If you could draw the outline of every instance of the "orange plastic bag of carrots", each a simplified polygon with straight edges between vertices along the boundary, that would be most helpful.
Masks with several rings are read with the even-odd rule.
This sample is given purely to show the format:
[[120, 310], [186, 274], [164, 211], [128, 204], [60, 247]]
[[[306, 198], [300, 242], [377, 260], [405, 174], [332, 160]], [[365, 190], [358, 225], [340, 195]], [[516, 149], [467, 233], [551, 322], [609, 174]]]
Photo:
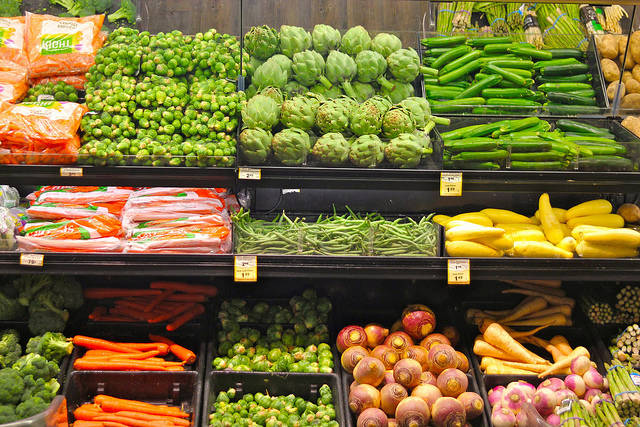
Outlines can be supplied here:
[[27, 68], [27, 58], [24, 45], [25, 35], [25, 16], [19, 17], [14, 17], [0, 18], [0, 61], [7, 61], [12, 63], [19, 68]]
[[59, 17], [48, 15], [38, 15], [27, 12], [26, 19], [27, 44], [26, 49], [29, 66], [29, 76], [33, 78], [57, 75], [75, 74], [87, 72], [95, 61], [95, 55], [105, 39], [99, 34], [104, 20], [104, 15], [98, 15], [76, 18]]
[[0, 70], [0, 102], [16, 102], [22, 99], [25, 95], [28, 89], [27, 76], [26, 69], [21, 69], [17, 68], [12, 70]]

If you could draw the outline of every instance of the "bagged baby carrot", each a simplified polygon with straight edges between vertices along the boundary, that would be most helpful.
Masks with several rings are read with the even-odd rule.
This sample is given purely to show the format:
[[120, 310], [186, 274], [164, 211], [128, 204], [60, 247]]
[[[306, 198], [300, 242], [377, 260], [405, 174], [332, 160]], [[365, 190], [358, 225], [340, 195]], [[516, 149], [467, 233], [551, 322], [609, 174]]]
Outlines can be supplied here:
[[25, 17], [22, 16], [18, 17], [8, 17], [6, 18], [0, 17], [0, 61], [7, 61], [12, 63], [21, 68], [26, 68], [27, 64], [27, 58], [24, 45], [25, 35]]
[[48, 15], [38, 15], [27, 12], [26, 19], [27, 44], [26, 49], [29, 66], [29, 77], [34, 78], [57, 75], [74, 74], [87, 72], [94, 63], [97, 50], [101, 47], [104, 39], [100, 32], [104, 19], [104, 15], [98, 15], [76, 18], [59, 17]]
[[15, 68], [14, 70], [0, 71], [0, 102], [16, 102], [22, 99], [25, 95], [28, 89], [26, 69]]

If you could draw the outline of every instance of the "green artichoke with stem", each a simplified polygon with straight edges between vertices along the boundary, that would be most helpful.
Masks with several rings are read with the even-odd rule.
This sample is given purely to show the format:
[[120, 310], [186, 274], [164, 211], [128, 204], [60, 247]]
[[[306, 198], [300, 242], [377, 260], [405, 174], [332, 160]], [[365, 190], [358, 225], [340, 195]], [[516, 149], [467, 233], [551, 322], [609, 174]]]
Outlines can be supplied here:
[[371, 38], [367, 30], [361, 26], [356, 26], [349, 29], [342, 37], [340, 49], [343, 52], [354, 57], [363, 50], [368, 50], [371, 45]]
[[346, 138], [340, 133], [327, 133], [318, 139], [312, 149], [312, 155], [315, 160], [324, 165], [329, 166], [341, 166], [347, 162], [350, 150], [350, 145]]
[[309, 135], [305, 130], [294, 128], [287, 128], [274, 135], [271, 144], [274, 157], [281, 163], [287, 166], [294, 166], [304, 164], [311, 148], [311, 144]]
[[377, 135], [362, 135], [355, 140], [351, 145], [349, 156], [349, 158], [352, 164], [358, 167], [375, 168], [384, 160], [384, 144]]
[[309, 89], [295, 80], [290, 80], [283, 88], [284, 93], [287, 98], [291, 98], [306, 93]]
[[382, 128], [382, 119], [391, 106], [391, 103], [385, 98], [378, 96], [376, 96], [360, 104], [351, 110], [350, 119], [350, 128], [353, 133], [360, 136], [370, 134], [376, 135], [380, 133]]
[[277, 30], [268, 26], [264, 25], [252, 27], [244, 36], [244, 47], [251, 56], [263, 60], [265, 60], [277, 53], [279, 45], [279, 36]]
[[282, 54], [276, 54], [267, 60], [266, 62], [273, 62], [277, 63], [286, 74], [287, 80], [291, 79], [292, 75], [292, 65], [293, 63], [291, 59], [286, 56]]
[[303, 96], [295, 96], [294, 98], [284, 101], [282, 105], [280, 120], [284, 126], [292, 128], [297, 128], [305, 130], [310, 130], [315, 123], [316, 110], [317, 110], [319, 103], [317, 100]]
[[271, 153], [271, 147], [272, 135], [269, 131], [259, 128], [245, 128], [240, 134], [238, 140], [238, 147], [241, 154], [247, 162], [248, 164], [255, 165], [265, 164]]
[[389, 144], [386, 146], [384, 151], [386, 160], [395, 167], [402, 168], [414, 168], [418, 166], [425, 155], [433, 153], [431, 149], [425, 147], [421, 136], [415, 133], [402, 133], [391, 140]]
[[281, 90], [278, 88], [270, 86], [263, 88], [259, 93], [263, 95], [267, 96], [275, 101], [279, 108], [280, 108], [284, 100], [283, 94]]
[[252, 56], [248, 62], [244, 62], [243, 65], [248, 76], [252, 76], [257, 68], [264, 63], [264, 61], [256, 57]]
[[316, 126], [321, 130], [323, 134], [335, 132], [342, 132], [349, 128], [349, 113], [357, 104], [353, 99], [343, 96], [338, 98], [332, 99], [325, 102], [320, 105], [316, 113]]
[[387, 69], [387, 62], [384, 57], [380, 54], [371, 50], [366, 50], [359, 52], [355, 59], [357, 67], [357, 80], [364, 83], [376, 82], [389, 90], [393, 90], [393, 86], [384, 76]]
[[383, 136], [387, 138], [394, 138], [403, 133], [413, 133], [416, 129], [415, 119], [412, 112], [408, 109], [399, 105], [395, 105], [386, 112], [383, 118], [382, 123]]
[[356, 95], [351, 85], [351, 82], [355, 77], [357, 73], [357, 66], [353, 58], [344, 53], [335, 50], [330, 52], [326, 61], [326, 78], [332, 83], [336, 85], [340, 85], [346, 94], [354, 99]]
[[386, 33], [379, 33], [372, 39], [371, 46], [371, 50], [375, 51], [381, 55], [386, 58], [394, 52], [402, 48], [402, 43], [400, 39], [396, 36], [392, 34]]
[[410, 97], [401, 101], [399, 104], [412, 112], [415, 122], [416, 128], [420, 129], [424, 128], [430, 116], [430, 110], [428, 102], [425, 98], [414, 97]]
[[329, 88], [332, 86], [331, 82], [324, 76], [325, 68], [325, 62], [321, 54], [311, 50], [306, 50], [306, 51], [295, 53], [293, 59], [292, 69], [294, 78], [300, 83], [305, 86], [311, 86], [318, 82]]
[[311, 34], [301, 27], [285, 25], [280, 26], [280, 43], [281, 53], [292, 59], [294, 54], [311, 48], [312, 44], [312, 39]]
[[359, 102], [363, 102], [368, 99], [372, 97], [376, 94], [376, 90], [373, 85], [367, 83], [363, 83], [355, 80], [352, 84], [353, 89], [356, 94], [356, 98]]
[[393, 89], [389, 90], [383, 86], [380, 91], [380, 95], [388, 97], [394, 104], [401, 102], [402, 100], [415, 95], [415, 89], [411, 83], [406, 83], [391, 79], [390, 81], [393, 85]]
[[421, 66], [419, 56], [415, 50], [411, 48], [397, 50], [387, 57], [388, 70], [393, 75], [396, 80], [407, 83], [414, 81], [418, 76], [422, 70], [427, 68]]
[[252, 84], [259, 90], [270, 86], [274, 87], [281, 88], [287, 83], [288, 78], [287, 73], [277, 62], [270, 59], [257, 68], [252, 78]]
[[340, 47], [341, 39], [340, 31], [328, 25], [323, 24], [319, 24], [314, 27], [312, 34], [313, 49], [325, 57], [331, 50], [335, 50]]
[[339, 86], [334, 85], [328, 89], [323, 85], [318, 83], [310, 88], [309, 90], [314, 93], [321, 95], [327, 99], [337, 98], [343, 95], [343, 93]]
[[251, 128], [259, 128], [269, 130], [279, 122], [280, 108], [273, 99], [265, 95], [258, 94], [250, 99], [242, 110], [242, 119], [245, 126]]

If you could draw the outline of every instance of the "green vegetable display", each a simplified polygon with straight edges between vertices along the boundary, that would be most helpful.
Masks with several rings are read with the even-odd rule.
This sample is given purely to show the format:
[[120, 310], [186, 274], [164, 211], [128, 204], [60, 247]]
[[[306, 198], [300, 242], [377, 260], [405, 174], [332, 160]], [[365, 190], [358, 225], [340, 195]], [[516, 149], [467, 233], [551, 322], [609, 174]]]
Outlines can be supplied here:
[[211, 408], [212, 412], [209, 417], [211, 426], [261, 425], [270, 426], [286, 425], [291, 426], [311, 426], [320, 425], [328, 427], [335, 427], [340, 426], [336, 420], [336, 411], [334, 405], [333, 393], [328, 385], [324, 384], [318, 389], [319, 397], [315, 403], [303, 399], [292, 394], [284, 396], [273, 396], [261, 393], [250, 394], [245, 392], [241, 398], [235, 389], [231, 388], [225, 392], [218, 393]]
[[12, 366], [20, 357], [22, 353], [22, 349], [18, 332], [12, 329], [0, 331], [0, 367], [4, 368]]
[[38, 98], [47, 95], [52, 97], [57, 101], [61, 101], [78, 102], [79, 99], [77, 90], [73, 86], [61, 81], [59, 82], [50, 82], [37, 85], [30, 88], [22, 102], [34, 102], [38, 101]]
[[[0, 3], [0, 17], [10, 17], [23, 15], [20, 10], [21, 3], [22, 5], [22, 0], [5, 0]], [[2, 416], [1, 409], [3, 407], [0, 407], [0, 417]]]
[[613, 358], [622, 363], [629, 363], [633, 366], [640, 367], [640, 327], [637, 323], [626, 327], [618, 334], [611, 339], [611, 345], [609, 348]]
[[[113, 5], [113, 0], [49, 0], [50, 5], [58, 5], [64, 8], [66, 11], [63, 15], [70, 16], [75, 16], [80, 17], [93, 15], [103, 13], [108, 13], [111, 9]], [[135, 23], [136, 9], [135, 5], [130, 2], [122, 1], [122, 7], [127, 11], [126, 15], [127, 17], [131, 16], [130, 24]], [[122, 12], [118, 12], [120, 15]]]

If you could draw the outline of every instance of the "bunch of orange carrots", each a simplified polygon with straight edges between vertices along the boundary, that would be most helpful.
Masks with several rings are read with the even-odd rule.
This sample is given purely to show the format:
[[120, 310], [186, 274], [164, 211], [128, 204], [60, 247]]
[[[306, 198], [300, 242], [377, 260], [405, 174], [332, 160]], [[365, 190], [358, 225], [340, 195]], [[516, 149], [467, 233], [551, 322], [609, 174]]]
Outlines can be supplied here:
[[151, 283], [149, 289], [95, 288], [85, 288], [84, 293], [85, 299], [102, 300], [112, 300], [112, 306], [100, 305], [95, 307], [89, 316], [89, 320], [108, 322], [143, 322], [154, 323], [167, 322], [166, 330], [173, 331], [205, 312], [204, 304], [210, 298], [218, 295], [216, 286], [188, 284], [181, 282], [157, 281]]
[[[74, 345], [87, 349], [84, 355], [74, 361], [74, 369], [79, 370], [143, 371], [184, 371], [184, 366], [195, 362], [196, 356], [192, 351], [173, 342], [163, 337], [150, 335], [151, 343], [121, 343], [79, 335], [73, 337]], [[174, 355], [180, 361], [168, 361], [161, 356]]]
[[170, 427], [177, 426], [186, 427], [191, 426], [190, 415], [177, 407], [164, 405], [157, 405], [139, 401], [123, 399], [105, 395], [97, 395], [92, 403], [84, 404], [75, 409], [73, 413], [75, 420], [73, 427]]

